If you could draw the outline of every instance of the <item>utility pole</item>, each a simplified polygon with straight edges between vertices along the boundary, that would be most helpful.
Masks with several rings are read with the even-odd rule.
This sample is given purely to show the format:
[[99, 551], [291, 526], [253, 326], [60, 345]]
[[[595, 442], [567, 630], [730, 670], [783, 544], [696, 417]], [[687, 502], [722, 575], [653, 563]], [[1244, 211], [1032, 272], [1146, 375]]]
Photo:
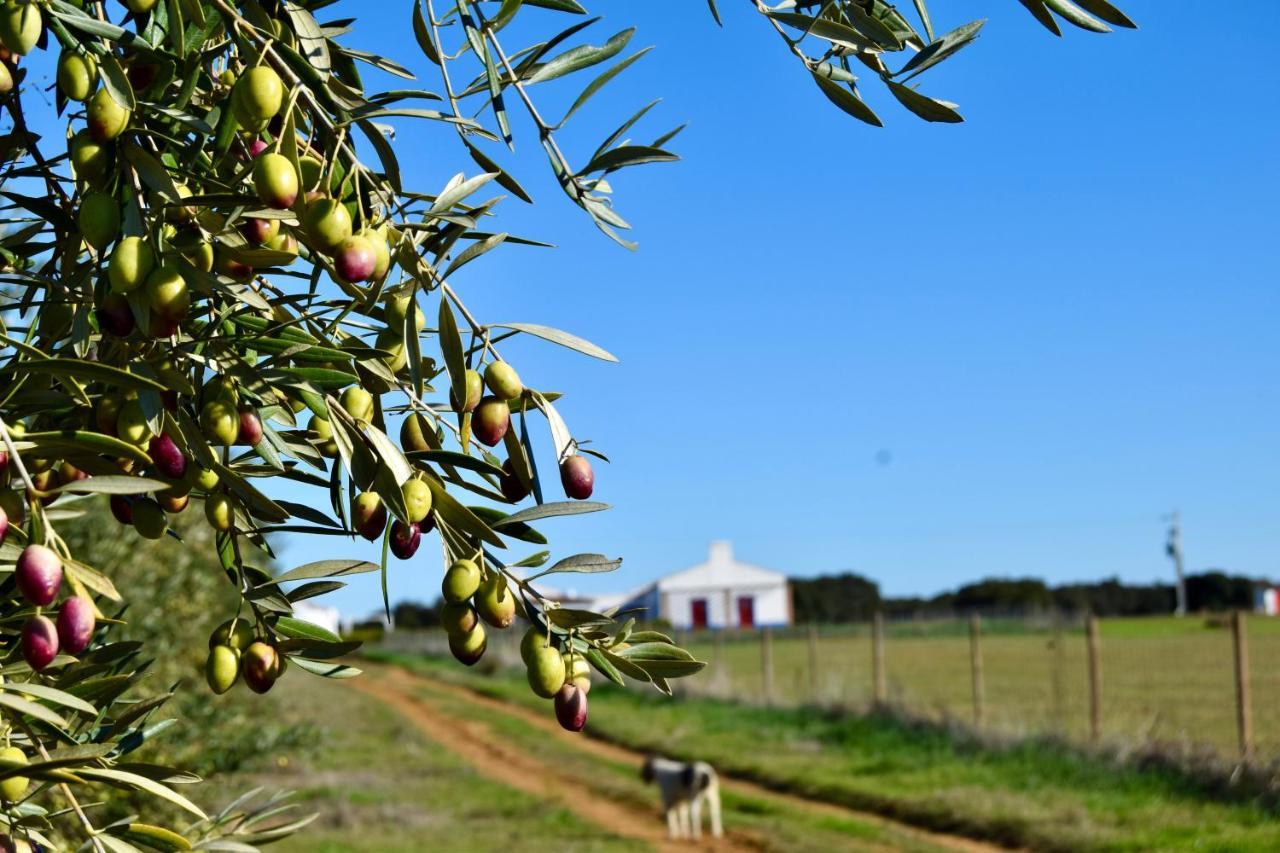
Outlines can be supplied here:
[[1171, 516], [1171, 521], [1166, 548], [1166, 553], [1174, 562], [1176, 574], [1176, 603], [1175, 616], [1186, 616], [1187, 606], [1180, 521], [1180, 514], [1176, 509]]

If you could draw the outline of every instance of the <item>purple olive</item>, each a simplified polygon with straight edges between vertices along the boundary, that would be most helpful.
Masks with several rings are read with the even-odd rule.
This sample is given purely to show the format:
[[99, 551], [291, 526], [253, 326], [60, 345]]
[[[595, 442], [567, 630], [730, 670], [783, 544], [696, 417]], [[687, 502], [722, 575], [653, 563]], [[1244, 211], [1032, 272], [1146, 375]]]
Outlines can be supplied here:
[[62, 577], [62, 562], [54, 551], [43, 545], [33, 544], [27, 546], [18, 557], [15, 570], [16, 583], [24, 598], [30, 603], [36, 606], [47, 606], [56, 599], [61, 585]]
[[150, 440], [148, 450], [157, 470], [164, 476], [173, 480], [181, 479], [186, 472], [188, 461], [183, 452], [169, 435], [163, 433]]
[[390, 550], [398, 559], [407, 560], [415, 554], [420, 544], [421, 537], [420, 526], [418, 522], [412, 522], [407, 525], [397, 519], [392, 523], [389, 545]]
[[96, 312], [100, 328], [114, 336], [123, 338], [129, 335], [134, 331], [136, 324], [132, 310], [127, 300], [123, 295], [114, 293], [108, 295]]
[[334, 253], [334, 266], [339, 276], [346, 282], [356, 283], [368, 280], [373, 275], [377, 262], [377, 257], [373, 245], [365, 238], [358, 236], [351, 236], [341, 242]]
[[241, 670], [246, 684], [256, 693], [263, 694], [270, 690], [281, 673], [281, 656], [275, 647], [262, 641], [254, 641], [241, 655]]
[[59, 640], [57, 631], [53, 621], [42, 615], [33, 615], [26, 620], [21, 630], [21, 641], [23, 657], [33, 670], [40, 671], [49, 665], [57, 655], [59, 650]]
[[56, 621], [56, 628], [62, 649], [73, 655], [78, 655], [88, 646], [94, 631], [96, 622], [92, 603], [86, 597], [72, 596], [63, 602]]
[[436, 522], [434, 510], [431, 510], [419, 523], [420, 534], [426, 535], [436, 528]]
[[554, 697], [554, 704], [557, 720], [565, 730], [573, 732], [580, 732], [585, 726], [588, 714], [587, 693], [569, 681], [561, 687]]
[[122, 495], [112, 495], [109, 500], [109, 506], [112, 514], [119, 523], [127, 526], [132, 525], [133, 521], [132, 501], [127, 497]]
[[259, 245], [265, 244], [279, 232], [279, 220], [250, 217], [244, 220], [240, 227], [241, 234], [252, 243]]
[[0, 544], [3, 544], [7, 536], [9, 525], [8, 513], [0, 506]]
[[263, 426], [257, 413], [253, 409], [245, 407], [239, 411], [239, 428], [238, 443], [255, 447], [263, 438]]
[[500, 489], [505, 499], [511, 503], [517, 503], [529, 495], [530, 491], [528, 487], [515, 471], [512, 459], [508, 458], [502, 466], [503, 473], [499, 479]]
[[585, 500], [592, 495], [594, 484], [594, 475], [590, 462], [584, 457], [580, 455], [574, 455], [568, 457], [561, 462], [560, 467], [561, 481], [566, 494], [570, 499]]

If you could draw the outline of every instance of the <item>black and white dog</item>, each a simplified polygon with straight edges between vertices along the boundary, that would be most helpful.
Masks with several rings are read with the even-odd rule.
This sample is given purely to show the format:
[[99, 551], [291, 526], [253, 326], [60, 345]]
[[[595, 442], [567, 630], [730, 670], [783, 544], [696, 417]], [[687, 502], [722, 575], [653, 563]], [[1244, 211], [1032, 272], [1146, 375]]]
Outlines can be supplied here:
[[686, 763], [652, 755], [645, 760], [640, 776], [646, 783], [655, 781], [660, 788], [670, 839], [689, 838], [697, 839], [701, 837], [702, 811], [703, 804], [707, 804], [712, 835], [717, 838], [722, 836], [721, 810], [717, 774], [711, 766], [703, 762]]

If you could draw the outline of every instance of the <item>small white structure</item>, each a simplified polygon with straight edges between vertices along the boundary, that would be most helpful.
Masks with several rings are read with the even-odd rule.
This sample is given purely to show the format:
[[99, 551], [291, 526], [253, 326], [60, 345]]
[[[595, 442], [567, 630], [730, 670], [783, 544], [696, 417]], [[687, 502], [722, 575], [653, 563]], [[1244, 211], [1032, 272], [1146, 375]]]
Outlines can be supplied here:
[[314, 624], [336, 634], [341, 634], [341, 618], [340, 613], [336, 608], [318, 605], [304, 601], [293, 605], [293, 617]]
[[719, 629], [744, 629], [789, 626], [793, 621], [791, 590], [785, 574], [735, 560], [729, 541], [712, 542], [707, 561], [666, 576], [649, 585], [620, 596], [603, 597], [592, 602], [598, 610], [618, 606], [619, 612], [636, 610], [638, 619], [664, 619], [678, 630]]
[[1280, 615], [1280, 588], [1267, 584], [1260, 583], [1255, 586], [1255, 612], [1266, 615], [1273, 616]]

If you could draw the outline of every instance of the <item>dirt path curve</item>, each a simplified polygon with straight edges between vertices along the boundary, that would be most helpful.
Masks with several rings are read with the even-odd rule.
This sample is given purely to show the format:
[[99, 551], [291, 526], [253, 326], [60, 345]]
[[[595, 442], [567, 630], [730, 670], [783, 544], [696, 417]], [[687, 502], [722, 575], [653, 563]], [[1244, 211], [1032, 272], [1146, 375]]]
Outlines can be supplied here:
[[[358, 689], [387, 703], [416, 724], [433, 740], [464, 758], [484, 775], [528, 793], [555, 800], [580, 817], [624, 837], [646, 841], [661, 851], [688, 851], [690, 845], [669, 843], [658, 809], [642, 809], [601, 796], [581, 780], [560, 772], [495, 738], [485, 737], [486, 725], [449, 716], [415, 692], [423, 688], [503, 713], [581, 750], [610, 761], [640, 765], [645, 755], [621, 746], [563, 731], [554, 719], [457, 685], [397, 667], [368, 667], [368, 677], [351, 681]], [[979, 853], [991, 853], [1005, 849], [967, 838], [912, 827], [875, 814], [775, 791], [757, 784], [721, 774], [721, 787], [745, 796], [815, 813], [894, 828], [899, 832], [941, 849]], [[764, 846], [759, 838], [730, 829], [726, 837], [713, 845], [704, 835], [704, 849], [723, 851], [757, 850]]]
[[[555, 802], [585, 821], [605, 829], [615, 835], [645, 842], [664, 853], [689, 850], [689, 845], [669, 842], [663, 824], [655, 811], [643, 810], [601, 796], [583, 781], [570, 776], [497, 738], [490, 736], [488, 727], [481, 723], [446, 714], [435, 704], [419, 695], [416, 689], [422, 687], [472, 700], [476, 694], [440, 682], [411, 674], [401, 669], [366, 669], [370, 677], [353, 680], [353, 686], [393, 708], [413, 723], [431, 739], [467, 762], [480, 775], [539, 798]], [[715, 842], [705, 839], [707, 849], [730, 853], [759, 850], [759, 845], [736, 832]], [[504, 703], [494, 703], [503, 711], [512, 710]]]

